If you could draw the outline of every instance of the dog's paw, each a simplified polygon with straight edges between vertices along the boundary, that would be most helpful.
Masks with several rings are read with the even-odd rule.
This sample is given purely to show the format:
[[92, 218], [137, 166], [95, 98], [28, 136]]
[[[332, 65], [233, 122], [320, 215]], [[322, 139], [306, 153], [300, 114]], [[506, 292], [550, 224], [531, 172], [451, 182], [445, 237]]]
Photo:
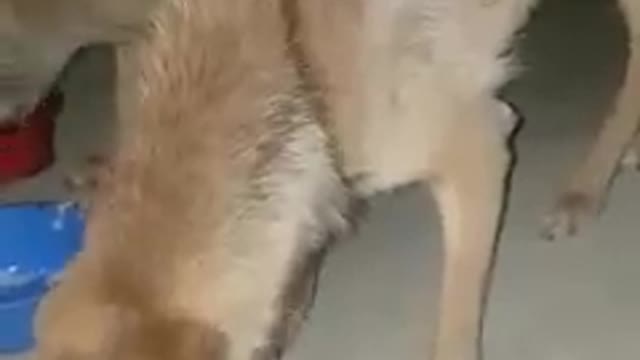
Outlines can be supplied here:
[[542, 237], [548, 240], [552, 240], [575, 236], [579, 231], [582, 226], [594, 220], [599, 211], [600, 205], [600, 201], [599, 196], [589, 192], [575, 191], [570, 191], [560, 195], [551, 211], [544, 217], [541, 234]]

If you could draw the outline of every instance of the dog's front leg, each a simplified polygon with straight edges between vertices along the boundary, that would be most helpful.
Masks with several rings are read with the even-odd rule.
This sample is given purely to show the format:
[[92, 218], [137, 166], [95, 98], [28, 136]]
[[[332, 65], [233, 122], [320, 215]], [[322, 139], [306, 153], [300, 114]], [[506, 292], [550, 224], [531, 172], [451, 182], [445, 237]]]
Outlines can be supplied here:
[[587, 157], [578, 170], [572, 177], [568, 187], [561, 192], [550, 213], [544, 220], [543, 235], [550, 239], [562, 237], [575, 234], [583, 222], [593, 219], [599, 212], [603, 206], [607, 191], [625, 151], [631, 144], [640, 122], [640, 48], [640, 6], [633, 0], [621, 0], [629, 31], [629, 58], [623, 86], [618, 95], [614, 111], [610, 116], [606, 118], [596, 140]]
[[438, 332], [436, 340], [434, 360], [479, 360], [481, 356], [481, 332], [485, 295], [489, 282], [495, 242], [497, 235], [504, 193], [504, 182], [509, 163], [509, 155], [506, 145], [504, 131], [495, 119], [473, 119], [463, 123], [451, 132], [456, 136], [450, 138], [436, 166], [432, 187], [441, 213], [445, 240], [444, 248], [445, 252]]

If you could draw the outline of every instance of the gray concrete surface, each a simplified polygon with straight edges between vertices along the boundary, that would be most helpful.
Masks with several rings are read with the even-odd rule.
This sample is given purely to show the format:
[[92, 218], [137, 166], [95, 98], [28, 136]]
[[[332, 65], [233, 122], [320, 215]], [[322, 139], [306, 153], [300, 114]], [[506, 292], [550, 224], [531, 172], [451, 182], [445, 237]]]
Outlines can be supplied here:
[[[640, 225], [640, 175], [633, 173], [623, 173], [615, 184], [608, 208], [602, 218], [574, 239], [553, 243], [544, 242], [537, 237], [540, 217], [549, 205], [555, 192], [590, 142], [621, 78], [625, 56], [622, 21], [610, 0], [547, 0], [528, 28], [521, 52], [528, 71], [506, 90], [507, 97], [517, 104], [528, 120], [517, 142], [519, 156], [489, 309], [486, 330], [486, 360], [619, 360], [640, 357], [640, 261], [640, 238], [636, 235]], [[414, 189], [409, 189], [378, 197], [358, 236], [344, 241], [330, 257], [323, 277], [317, 304], [301, 337], [287, 358], [291, 360], [351, 360], [426, 359], [435, 319], [440, 260], [440, 230], [433, 202]], [[78, 161], [102, 145], [94, 141], [96, 133], [102, 138], [109, 133], [109, 102], [105, 85], [104, 54], [94, 53], [88, 55], [73, 68], [65, 82], [69, 97], [68, 109], [61, 120], [60, 140], [61, 157], [59, 166], [41, 178], [32, 180], [0, 194], [0, 199], [60, 196], [59, 175], [74, 168]]]

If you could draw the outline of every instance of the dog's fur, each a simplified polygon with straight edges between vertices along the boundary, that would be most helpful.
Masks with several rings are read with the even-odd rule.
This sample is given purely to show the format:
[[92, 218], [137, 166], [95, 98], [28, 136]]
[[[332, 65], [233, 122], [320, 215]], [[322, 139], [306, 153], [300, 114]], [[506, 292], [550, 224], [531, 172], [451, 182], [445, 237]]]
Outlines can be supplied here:
[[69, 268], [61, 284], [45, 300], [37, 317], [38, 360], [75, 359], [270, 359], [279, 356], [270, 342], [291, 292], [302, 288], [292, 307], [304, 308], [309, 300], [308, 290], [291, 277], [311, 253], [323, 247], [326, 236], [345, 227], [350, 199], [416, 181], [431, 185], [443, 216], [445, 256], [440, 319], [434, 355], [435, 360], [477, 360], [484, 294], [489, 274], [509, 162], [506, 140], [515, 120], [510, 108], [495, 98], [495, 92], [508, 78], [512, 60], [506, 54], [514, 31], [521, 25], [534, 1], [422, 0], [296, 0], [165, 0], [153, 13], [151, 30], [132, 45], [119, 49], [119, 118], [123, 129], [109, 178], [101, 188], [88, 224], [86, 248]]
[[583, 223], [594, 218], [603, 207], [607, 192], [621, 160], [626, 151], [629, 165], [637, 168], [640, 148], [640, 138], [634, 139], [638, 134], [640, 122], [640, 66], [640, 2], [636, 0], [619, 0], [628, 28], [628, 43], [629, 57], [623, 86], [619, 92], [615, 106], [610, 116], [606, 118], [596, 140], [584, 161], [572, 177], [568, 185], [560, 194], [544, 225], [544, 234], [551, 239], [575, 234]]

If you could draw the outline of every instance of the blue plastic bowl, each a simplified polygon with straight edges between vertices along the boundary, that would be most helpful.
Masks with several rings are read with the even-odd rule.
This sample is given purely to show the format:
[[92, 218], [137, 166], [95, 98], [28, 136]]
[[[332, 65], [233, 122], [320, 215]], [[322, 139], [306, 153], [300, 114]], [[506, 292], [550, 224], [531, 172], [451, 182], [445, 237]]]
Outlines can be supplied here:
[[73, 204], [50, 203], [35, 203], [0, 206], [0, 352], [8, 353], [26, 351], [34, 345], [33, 324], [34, 314], [41, 299], [52, 286], [68, 261], [80, 250], [84, 231], [84, 218], [79, 208]]

